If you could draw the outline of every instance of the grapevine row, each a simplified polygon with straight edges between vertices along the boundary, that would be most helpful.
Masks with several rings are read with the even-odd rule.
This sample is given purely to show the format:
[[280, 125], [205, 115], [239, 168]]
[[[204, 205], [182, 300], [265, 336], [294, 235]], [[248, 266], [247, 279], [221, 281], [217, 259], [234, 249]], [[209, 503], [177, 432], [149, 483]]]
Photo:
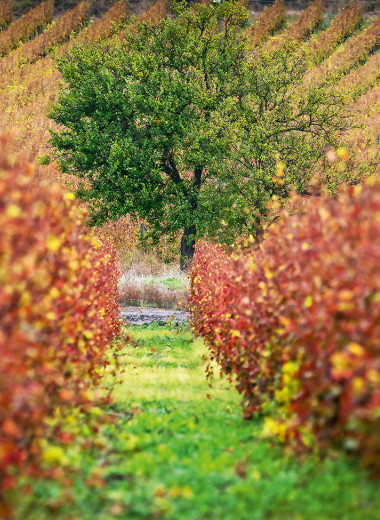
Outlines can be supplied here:
[[363, 65], [354, 69], [348, 74], [342, 78], [337, 87], [339, 91], [346, 93], [353, 99], [363, 94], [374, 86], [380, 79], [380, 51], [378, 51], [370, 57]]
[[60, 57], [71, 49], [77, 41], [88, 42], [98, 40], [104, 40], [109, 38], [118, 33], [123, 25], [129, 17], [130, 13], [127, 9], [126, 4], [124, 0], [120, 0], [112, 6], [103, 16], [81, 31], [76, 37], [72, 38], [58, 49], [57, 50], [57, 56]]
[[266, 8], [252, 27], [247, 30], [247, 34], [252, 47], [257, 47], [283, 22], [285, 13], [285, 6], [283, 0], [276, 0], [272, 6]]
[[51, 22], [53, 15], [53, 0], [47, 0], [30, 11], [16, 21], [8, 28], [0, 33], [0, 56], [5, 55], [9, 52], [21, 42], [24, 42], [34, 35], [38, 29]]
[[[29, 160], [33, 161], [36, 157], [41, 155], [46, 150], [46, 143], [49, 137], [48, 130], [52, 123], [46, 116], [47, 105], [57, 99], [57, 85], [61, 78], [51, 57], [47, 56], [33, 64], [13, 70], [11, 73], [0, 76], [0, 92], [4, 93], [0, 98], [0, 128], [17, 130], [19, 137], [18, 141]], [[80, 32], [76, 39], [83, 39], [87, 41], [95, 38], [104, 39], [114, 32], [117, 24], [122, 23], [127, 15], [124, 1], [120, 1], [107, 13], [92, 25]], [[165, 14], [168, 6], [167, 0], [160, 0], [152, 6], [144, 16], [145, 21]], [[66, 178], [50, 168], [40, 167], [36, 171], [42, 171], [43, 175], [50, 174], [60, 175], [60, 183], [65, 184]], [[66, 43], [58, 49], [58, 54], [64, 53], [72, 46], [74, 39]], [[114, 14], [120, 15], [116, 25]]]
[[308, 43], [307, 46], [317, 63], [325, 59], [342, 40], [346, 36], [353, 32], [363, 17], [363, 7], [360, 0], [354, 0], [351, 4], [344, 9], [332, 22], [330, 26], [319, 36]]
[[58, 21], [52, 24], [49, 28], [32, 40], [28, 42], [0, 61], [0, 68], [2, 72], [9, 71], [13, 71], [16, 67], [29, 62], [30, 63], [35, 61], [42, 56], [43, 56], [55, 46], [60, 44], [69, 38], [72, 33], [78, 31], [82, 26], [88, 22], [88, 17], [91, 4], [90, 0], [84, 0], [79, 5], [65, 13]]
[[[80, 407], [83, 411], [100, 402], [93, 392], [109, 364], [109, 353], [117, 348], [112, 342], [120, 327], [119, 318], [117, 280], [118, 276], [114, 253], [108, 242], [103, 245], [90, 238], [83, 238], [80, 224], [81, 212], [74, 202], [71, 194], [64, 194], [56, 186], [42, 186], [34, 182], [31, 165], [9, 161], [8, 150], [0, 139], [0, 167], [2, 174], [0, 189], [0, 241], [3, 247], [0, 262], [2, 277], [0, 296], [1, 335], [0, 340], [0, 451], [1, 455], [0, 478], [0, 507], [3, 492], [12, 488], [17, 478], [29, 474], [36, 476], [41, 468], [42, 448], [41, 440], [47, 435], [46, 421], [48, 417], [57, 417], [57, 412]], [[63, 433], [64, 423], [58, 419], [55, 423], [55, 439]]]
[[311, 4], [290, 26], [290, 27], [283, 32], [268, 43], [268, 48], [275, 48], [290, 40], [295, 40], [299, 41], [308, 37], [308, 36], [321, 21], [324, 10], [324, 5], [323, 0], [315, 0]]
[[170, 5], [171, 0], [156, 0], [147, 10], [138, 15], [136, 19], [126, 26], [127, 27], [119, 31], [110, 38], [110, 44], [112, 45], [124, 40], [125, 36], [132, 31], [136, 31], [138, 23], [142, 22], [145, 23], [150, 23], [152, 24], [157, 23], [167, 15]]
[[12, 19], [13, 1], [11, 0], [2, 0], [0, 3], [0, 30], [5, 27], [10, 23]]
[[369, 27], [349, 39], [342, 48], [338, 50], [316, 68], [311, 71], [306, 81], [320, 81], [333, 76], [338, 77], [346, 73], [380, 45], [380, 16], [377, 16], [373, 21]]
[[379, 146], [380, 128], [380, 120], [379, 116], [380, 110], [380, 84], [376, 87], [359, 97], [350, 110], [356, 115], [356, 121], [357, 127], [350, 130], [347, 134], [345, 139], [348, 147], [355, 152], [352, 153], [353, 159], [353, 167], [357, 167], [360, 163], [364, 163], [368, 165], [369, 172], [375, 175], [380, 173], [380, 150]]
[[166, 16], [170, 5], [170, 0], [158, 0], [144, 12], [138, 18], [140, 22], [148, 23], [157, 23]]
[[119, 0], [99, 19], [80, 33], [79, 38], [85, 41], [93, 41], [97, 39], [106, 39], [119, 30], [122, 25], [130, 15], [127, 9], [125, 0]]
[[199, 244], [191, 277], [191, 303], [193, 326], [209, 343], [212, 358], [220, 364], [223, 372], [236, 380], [237, 390], [242, 393], [245, 415], [249, 417], [258, 412], [273, 410], [273, 403], [277, 403], [276, 416], [267, 419], [264, 433], [278, 436], [296, 449], [328, 450], [332, 448], [350, 449], [361, 455], [364, 463], [379, 473], [380, 463], [378, 456], [380, 445], [378, 408], [380, 396], [379, 298], [380, 282], [379, 264], [380, 260], [380, 184], [373, 181], [370, 185], [353, 187], [340, 199], [310, 200], [306, 212], [291, 217], [286, 215], [270, 228], [259, 249], [227, 254], [218, 246]]

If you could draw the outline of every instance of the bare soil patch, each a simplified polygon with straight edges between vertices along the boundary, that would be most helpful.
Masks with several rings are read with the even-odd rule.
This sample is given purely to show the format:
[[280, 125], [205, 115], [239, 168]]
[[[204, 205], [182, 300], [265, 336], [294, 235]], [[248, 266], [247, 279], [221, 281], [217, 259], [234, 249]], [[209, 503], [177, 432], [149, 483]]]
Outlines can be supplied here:
[[173, 323], [181, 323], [189, 320], [190, 314], [184, 311], [175, 311], [168, 309], [127, 307], [125, 308], [121, 308], [121, 315], [126, 322], [136, 325], [148, 324], [154, 322], [163, 323], [171, 319]]

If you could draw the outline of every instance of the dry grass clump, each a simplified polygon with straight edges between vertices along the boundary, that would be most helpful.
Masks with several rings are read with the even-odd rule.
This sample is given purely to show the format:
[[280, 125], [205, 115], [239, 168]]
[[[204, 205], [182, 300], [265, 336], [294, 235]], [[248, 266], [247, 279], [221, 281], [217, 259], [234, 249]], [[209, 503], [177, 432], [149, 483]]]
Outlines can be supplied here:
[[180, 273], [178, 264], [163, 264], [156, 255], [137, 256], [123, 273], [119, 281], [119, 301], [122, 306], [145, 306], [170, 309], [176, 309], [179, 302], [185, 303], [187, 300], [187, 275]]
[[170, 289], [159, 285], [155, 285], [148, 283], [130, 282], [124, 282], [119, 286], [120, 296], [119, 302], [123, 306], [153, 307], [165, 309], [176, 309], [179, 303], [185, 303], [187, 299], [187, 289]]

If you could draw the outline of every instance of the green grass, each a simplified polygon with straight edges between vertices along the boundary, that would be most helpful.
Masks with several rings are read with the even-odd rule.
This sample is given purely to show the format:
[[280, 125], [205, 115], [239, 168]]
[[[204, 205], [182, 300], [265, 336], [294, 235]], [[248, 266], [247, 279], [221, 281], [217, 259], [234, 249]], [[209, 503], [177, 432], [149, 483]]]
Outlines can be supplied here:
[[162, 278], [160, 281], [161, 284], [167, 288], [172, 290], [176, 290], [185, 289], [187, 286], [189, 282], [186, 276], [186, 278], [182, 277], [172, 277]]
[[189, 283], [188, 277], [183, 275], [173, 276], [167, 276], [159, 275], [157, 276], [149, 276], [142, 278], [141, 283], [144, 285], [149, 285], [153, 286], [162, 287], [173, 291], [186, 289]]
[[[285, 454], [284, 448], [260, 438], [261, 420], [247, 421], [242, 419], [239, 395], [225, 380], [216, 379], [210, 389], [205, 378], [205, 348], [202, 341], [194, 339], [188, 330], [179, 331], [169, 327], [147, 326], [132, 328], [135, 344], [125, 346], [122, 359], [125, 369], [122, 383], [116, 386], [113, 409], [118, 415], [117, 423], [101, 427], [96, 439], [97, 449], [85, 450], [73, 446], [66, 449], [64, 465], [72, 481], [72, 488], [49, 481], [32, 481], [33, 493], [20, 499], [16, 516], [21, 520], [45, 520], [49, 519], [72, 520], [156, 519], [175, 520], [374, 520], [379, 518], [380, 500], [377, 483], [369, 480], [355, 461], [347, 461], [344, 457], [319, 461], [311, 456], [299, 461]], [[82, 438], [91, 434], [83, 423], [76, 424]]]

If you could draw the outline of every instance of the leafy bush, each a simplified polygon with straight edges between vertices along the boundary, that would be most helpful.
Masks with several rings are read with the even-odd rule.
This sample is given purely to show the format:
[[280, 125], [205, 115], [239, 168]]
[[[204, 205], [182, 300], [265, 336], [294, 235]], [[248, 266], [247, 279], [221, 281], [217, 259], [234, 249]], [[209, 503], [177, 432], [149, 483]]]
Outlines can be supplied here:
[[41, 166], [47, 165], [51, 164], [51, 157], [47, 154], [43, 154], [42, 156], [38, 158], [37, 163]]
[[57, 186], [41, 187], [32, 182], [30, 165], [12, 163], [7, 155], [5, 140], [0, 140], [0, 385], [0, 508], [2, 493], [12, 486], [18, 474], [38, 470], [40, 457], [39, 441], [45, 433], [45, 419], [65, 407], [79, 407], [83, 410], [93, 402], [91, 386], [99, 384], [102, 372], [109, 364], [109, 344], [119, 330], [117, 294], [117, 274], [113, 252], [107, 243], [103, 244], [82, 236], [80, 231], [81, 213], [72, 201], [72, 194], [62, 194]]
[[306, 213], [281, 219], [268, 233], [258, 251], [229, 255], [216, 246], [202, 243], [198, 246], [191, 282], [192, 291], [191, 298], [194, 325], [210, 344], [213, 353], [225, 372], [236, 376], [238, 390], [243, 394], [246, 417], [266, 409], [272, 398], [279, 404], [279, 419], [269, 423], [269, 429], [298, 447], [305, 447], [313, 442], [322, 449], [337, 446], [360, 452], [365, 463], [379, 469], [380, 343], [380, 282], [380, 183], [367, 187], [356, 186], [338, 201], [322, 200], [310, 203]]

